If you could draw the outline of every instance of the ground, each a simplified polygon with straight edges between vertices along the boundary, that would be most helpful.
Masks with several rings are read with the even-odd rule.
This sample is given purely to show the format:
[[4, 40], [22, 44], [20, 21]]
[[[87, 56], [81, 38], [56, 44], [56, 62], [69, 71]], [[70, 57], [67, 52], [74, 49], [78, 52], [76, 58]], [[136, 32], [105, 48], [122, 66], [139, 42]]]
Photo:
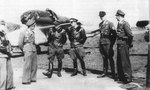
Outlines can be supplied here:
[[16, 88], [15, 90], [111, 90], [109, 89], [114, 90], [125, 90], [121, 88], [120, 89], [120, 84], [119, 84], [115, 82], [112, 79], [108, 78], [104, 78], [98, 79], [97, 80], [96, 75], [88, 73], [88, 76], [85, 77], [79, 74], [75, 77], [70, 77], [70, 73], [66, 73], [65, 71], [62, 71], [62, 75], [63, 75], [61, 78], [59, 77], [54, 73], [52, 78], [48, 78], [43, 75], [42, 76], [42, 72], [44, 72], [44, 70], [40, 69], [38, 69], [37, 80], [37, 82], [35, 83], [31, 83], [31, 85], [22, 85], [21, 83], [22, 77], [21, 79], [22, 75], [22, 69], [20, 68], [21, 69], [17, 68], [14, 68], [14, 84]]
[[[47, 66], [42, 66], [42, 64], [39, 64], [43, 60], [45, 62], [44, 60], [46, 60], [47, 56], [46, 54], [41, 54], [43, 55], [38, 55], [38, 64], [39, 66], [37, 73], [37, 82], [32, 83], [29, 85], [23, 85], [22, 82], [22, 78], [23, 62], [23, 56], [10, 59], [12, 60], [12, 64], [14, 73], [14, 86], [16, 87], [15, 90], [126, 90], [122, 88], [121, 89], [121, 85], [123, 85], [116, 82], [112, 79], [108, 77], [102, 78], [97, 78], [97, 76], [100, 71], [96, 70], [87, 69], [87, 76], [83, 76], [80, 72], [77, 76], [73, 77], [70, 76], [72, 72], [73, 72], [71, 68], [65, 67], [68, 65], [63, 65], [62, 76], [61, 78], [57, 76], [57, 74], [55, 70], [52, 76], [52, 78], [48, 78], [41, 73], [46, 71], [42, 68], [47, 68]], [[56, 67], [56, 64], [55, 65]]]

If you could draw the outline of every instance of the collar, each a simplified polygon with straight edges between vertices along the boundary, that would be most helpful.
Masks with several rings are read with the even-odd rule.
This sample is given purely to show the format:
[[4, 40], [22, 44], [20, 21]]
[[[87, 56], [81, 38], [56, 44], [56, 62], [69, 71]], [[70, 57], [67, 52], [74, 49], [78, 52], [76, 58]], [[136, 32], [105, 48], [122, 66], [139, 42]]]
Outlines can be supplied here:
[[124, 21], [124, 19], [123, 19], [118, 22], [120, 24], [122, 24]]
[[108, 20], [104, 20], [101, 22], [104, 26], [104, 24], [108, 24]]
[[25, 30], [30, 33], [34, 33], [34, 31], [28, 28], [28, 29]]

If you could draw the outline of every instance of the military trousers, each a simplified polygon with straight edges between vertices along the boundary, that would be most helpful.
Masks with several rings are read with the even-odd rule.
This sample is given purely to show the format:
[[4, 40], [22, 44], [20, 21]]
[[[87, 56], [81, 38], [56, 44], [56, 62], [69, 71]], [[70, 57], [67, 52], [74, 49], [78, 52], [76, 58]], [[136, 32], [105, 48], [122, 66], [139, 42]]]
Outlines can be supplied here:
[[[55, 59], [55, 55], [58, 61], [58, 72], [61, 72], [62, 66], [62, 59], [64, 58], [64, 54], [63, 47], [55, 47], [54, 45], [50, 45], [48, 48], [48, 53], [49, 65], [49, 69], [51, 69], [53, 70], [53, 63]], [[52, 66], [50, 66], [51, 64]], [[50, 67], [51, 67], [52, 68], [50, 68]]]
[[69, 52], [70, 56], [74, 63], [74, 68], [77, 68], [77, 60], [78, 58], [81, 64], [82, 69], [85, 69], [85, 64], [84, 60], [85, 54], [84, 48], [82, 46], [78, 46], [80, 47], [71, 48]]
[[55, 56], [56, 56], [58, 60], [62, 60], [64, 58], [64, 54], [63, 47], [57, 47], [57, 48], [51, 45], [51, 46], [48, 47], [48, 59], [50, 59], [50, 62], [53, 62], [55, 58]]
[[131, 81], [132, 77], [132, 72], [130, 60], [129, 55], [129, 46], [127, 45], [122, 45], [118, 44], [117, 47], [117, 71], [119, 80], [125, 82], [128, 80], [126, 79], [130, 79]]
[[10, 58], [8, 58], [2, 57], [4, 58], [0, 58], [0, 90], [5, 90], [11, 88], [15, 87], [14, 86], [13, 79], [13, 71], [11, 62]]
[[108, 69], [108, 65], [109, 63], [107, 62], [110, 62], [110, 65], [111, 71], [114, 75], [115, 71], [114, 58], [113, 60], [114, 53], [113, 46], [112, 46], [109, 44], [100, 44], [100, 45], [99, 49], [103, 59], [103, 72], [106, 73], [107, 73]]
[[26, 51], [28, 52], [24, 52], [24, 62], [25, 60], [23, 70], [22, 82], [25, 83], [33, 81], [36, 81], [37, 71], [37, 53], [32, 51]]

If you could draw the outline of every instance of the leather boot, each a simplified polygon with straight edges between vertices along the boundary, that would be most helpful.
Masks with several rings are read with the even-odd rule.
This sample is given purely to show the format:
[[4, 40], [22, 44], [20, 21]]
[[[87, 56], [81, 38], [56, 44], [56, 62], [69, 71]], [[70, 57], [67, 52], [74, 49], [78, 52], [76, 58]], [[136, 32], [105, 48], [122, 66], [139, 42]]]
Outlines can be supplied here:
[[76, 67], [72, 75], [71, 73], [71, 76], [73, 76], [77, 75], [77, 71], [78, 73], [77, 69]]
[[83, 69], [83, 76], [87, 76], [86, 71], [86, 69]]
[[52, 77], [53, 69], [53, 63], [49, 63], [49, 67], [50, 67], [48, 72], [44, 73], [46, 72], [43, 72], [43, 75], [48, 76], [46, 77], [51, 78]]
[[77, 66], [77, 60], [73, 60], [74, 70], [73, 74], [70, 75], [73, 76], [77, 75], [78, 71]]
[[100, 75], [96, 77], [99, 78], [106, 77], [108, 73], [108, 58], [104, 57], [103, 58], [103, 73]]
[[83, 76], [87, 76], [85, 66], [84, 60], [81, 64], [83, 72]]
[[86, 72], [84, 59], [81, 57], [79, 59], [81, 63], [81, 66], [83, 71], [81, 72], [83, 72], [83, 76], [87, 76]]
[[57, 75], [58, 77], [62, 77], [61, 73], [62, 67], [62, 60], [59, 60], [58, 63], [58, 71]]
[[109, 58], [110, 62], [111, 74], [111, 75], [115, 82], [116, 80], [117, 82], [117, 77], [115, 73], [115, 68], [114, 61], [113, 57], [111, 57]]
[[104, 72], [100, 75], [96, 77], [99, 78], [100, 78], [108, 76], [107, 75], [107, 69], [104, 69]]
[[123, 75], [125, 76], [125, 80], [124, 83], [127, 84], [131, 82], [132, 82], [132, 76], [130, 76], [127, 74]]

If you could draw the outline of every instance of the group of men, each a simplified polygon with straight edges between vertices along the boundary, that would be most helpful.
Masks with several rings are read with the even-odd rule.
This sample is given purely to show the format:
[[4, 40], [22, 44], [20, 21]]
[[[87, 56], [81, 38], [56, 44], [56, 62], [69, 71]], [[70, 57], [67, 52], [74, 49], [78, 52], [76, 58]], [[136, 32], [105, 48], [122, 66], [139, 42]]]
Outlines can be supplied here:
[[[102, 11], [99, 12], [99, 15], [102, 22], [99, 25], [99, 29], [95, 31], [90, 32], [92, 33], [96, 33], [95, 35], [100, 33], [99, 48], [101, 54], [103, 59], [103, 73], [100, 75], [96, 77], [98, 78], [104, 77], [108, 76], [108, 69], [109, 65], [108, 65], [110, 62], [111, 74], [113, 79], [123, 83], [128, 83], [132, 82], [132, 76], [131, 65], [129, 55], [129, 48], [133, 46], [132, 44], [133, 36], [131, 31], [130, 26], [124, 19], [125, 14], [123, 11], [119, 10], [118, 10], [116, 14], [116, 18], [118, 22], [117, 29], [117, 31], [115, 28], [112, 22], [106, 20], [105, 15], [106, 17], [106, 12]], [[77, 60], [78, 58], [81, 64], [82, 72], [83, 76], [87, 76], [86, 71], [84, 59], [85, 55], [85, 52], [83, 46], [87, 38], [86, 35], [85, 31], [83, 27], [81, 27], [81, 23], [76, 19], [75, 18], [71, 18], [70, 20], [71, 26], [67, 32], [64, 29], [60, 28], [59, 29], [53, 28], [50, 32], [48, 40], [49, 44], [49, 67], [47, 72], [46, 73], [44, 72], [43, 74], [48, 77], [51, 78], [53, 70], [53, 62], [56, 55], [58, 62], [58, 74], [56, 74], [60, 77], [62, 76], [61, 74], [62, 64], [62, 60], [64, 57], [63, 46], [65, 43], [67, 38], [66, 37], [66, 33], [67, 33], [70, 41], [70, 48], [69, 53], [70, 57], [73, 61], [74, 70], [73, 74], [70, 75], [73, 76], [77, 75], [78, 71]], [[114, 52], [113, 47], [116, 42], [117, 46], [117, 64], [116, 62], [117, 70], [117, 74], [116, 76], [115, 67], [115, 63], [113, 57], [114, 56]]]
[[1, 22], [0, 20], [0, 90], [10, 90], [16, 88], [14, 87], [13, 76], [13, 71], [12, 67], [11, 60], [10, 56], [11, 48], [10, 44], [6, 36], [5, 35], [5, 31], [6, 33], [5, 28], [6, 22], [2, 20]]
[[62, 60], [64, 57], [63, 45], [65, 44], [67, 39], [66, 34], [67, 33], [69, 37], [70, 43], [70, 48], [71, 46], [69, 53], [70, 56], [73, 61], [74, 71], [72, 75], [70, 76], [74, 76], [77, 75], [78, 72], [77, 59], [79, 59], [81, 63], [81, 66], [83, 70], [83, 75], [86, 76], [85, 61], [84, 63], [85, 52], [83, 46], [87, 38], [86, 35], [85, 31], [83, 27], [81, 27], [81, 23], [79, 23], [77, 19], [73, 18], [70, 19], [71, 27], [69, 27], [69, 31], [68, 32], [63, 29], [59, 27], [60, 28], [51, 28], [53, 29], [49, 31], [48, 43], [49, 45], [48, 49], [48, 53], [49, 65], [48, 72], [45, 73], [45, 71], [43, 74], [50, 78], [52, 76], [53, 70], [53, 62], [55, 58], [56, 55], [58, 62], [58, 74], [56, 74], [60, 77], [62, 76], [61, 74], [62, 64]]
[[[103, 77], [108, 76], [108, 62], [110, 62], [111, 73], [112, 77], [114, 80], [118, 80], [124, 83], [128, 83], [132, 82], [132, 76], [131, 65], [129, 57], [129, 48], [132, 47], [132, 40], [133, 38], [131, 30], [129, 25], [124, 19], [125, 13], [119, 9], [116, 14], [116, 18], [118, 22], [117, 30], [115, 30], [113, 23], [105, 19], [106, 13], [107, 12], [101, 11], [99, 12], [99, 16], [102, 21], [99, 25], [99, 29], [96, 32], [100, 33], [99, 48], [101, 54], [103, 59], [103, 74], [102, 74], [96, 77], [100, 78]], [[81, 64], [82, 72], [83, 76], [87, 76], [86, 72], [85, 61], [84, 63], [85, 51], [83, 47], [83, 46], [87, 38], [86, 33], [84, 29], [81, 25], [83, 25], [76, 19], [71, 17], [70, 21], [71, 25], [68, 29], [68, 31], [67, 31], [60, 27], [56, 27], [50, 28], [48, 35], [48, 53], [49, 65], [48, 70], [47, 72], [43, 72], [43, 74], [49, 78], [51, 78], [53, 73], [53, 65], [55, 57], [55, 55], [58, 61], [58, 74], [57, 72], [58, 78], [62, 76], [61, 72], [62, 68], [62, 60], [64, 57], [63, 45], [65, 44], [67, 39], [67, 35], [70, 42], [70, 48], [69, 53], [70, 57], [73, 61], [74, 72], [70, 76], [74, 76], [78, 74], [78, 69], [77, 62], [78, 58]], [[36, 24], [34, 18], [32, 18], [28, 20], [26, 24], [28, 28], [23, 31], [20, 35], [19, 42], [19, 47], [23, 50], [24, 54], [24, 64], [22, 80], [22, 84], [27, 85], [37, 81], [37, 55], [35, 42], [34, 29]], [[12, 68], [9, 68], [11, 63], [10, 61], [9, 54], [7, 53], [2, 53], [2, 55], [0, 55], [0, 58], [4, 58], [0, 61], [0, 90], [10, 90], [14, 88], [13, 81], [13, 74]], [[114, 53], [113, 48], [115, 41], [117, 45], [117, 75], [116, 77], [114, 58], [113, 60]], [[3, 70], [6, 69], [8, 70]], [[2, 72], [5, 71], [7, 72]]]
[[[118, 22], [118, 23], [116, 31], [113, 23], [105, 19], [106, 13], [107, 12], [101, 11], [99, 13], [100, 18], [102, 21], [99, 25], [99, 30], [97, 30], [100, 34], [99, 49], [103, 59], [103, 73], [100, 75], [96, 77], [100, 78], [103, 77], [108, 76], [108, 64], [110, 64], [112, 78], [116, 81], [117, 80], [118, 82], [125, 83], [125, 84], [128, 83], [132, 82], [132, 72], [130, 60], [129, 55], [129, 48], [134, 46], [132, 44], [133, 37], [130, 26], [124, 19], [125, 13], [123, 11], [119, 10], [118, 10], [116, 14], [116, 18]], [[113, 47], [115, 43], [116, 41], [117, 47], [117, 59], [116, 63], [117, 69], [117, 76], [115, 73], [115, 65], [113, 57], [114, 56], [114, 52]]]

